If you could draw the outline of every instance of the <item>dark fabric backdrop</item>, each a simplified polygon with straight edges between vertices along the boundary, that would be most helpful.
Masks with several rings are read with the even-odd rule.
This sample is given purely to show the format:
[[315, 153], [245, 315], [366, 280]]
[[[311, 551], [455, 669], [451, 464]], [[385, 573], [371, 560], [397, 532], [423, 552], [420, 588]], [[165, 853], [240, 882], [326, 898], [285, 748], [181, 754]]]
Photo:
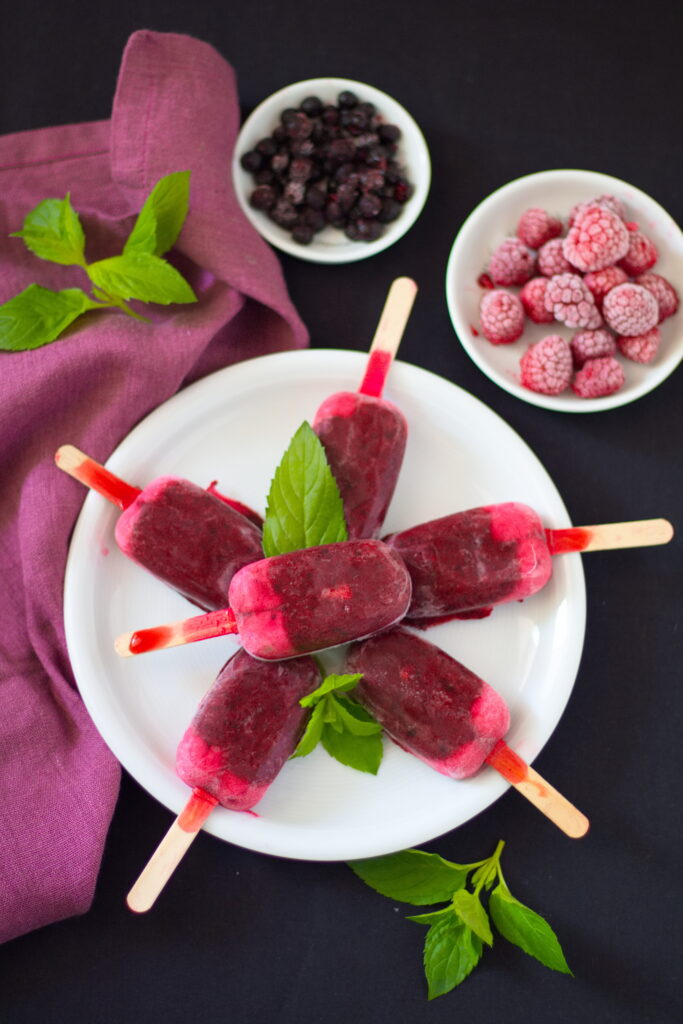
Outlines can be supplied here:
[[[269, 1024], [477, 1020], [672, 1024], [681, 1019], [680, 844], [681, 546], [677, 539], [668, 548], [585, 559], [589, 622], [580, 672], [567, 710], [535, 766], [590, 815], [592, 832], [578, 844], [569, 842], [511, 792], [473, 821], [424, 847], [461, 862], [479, 859], [506, 838], [505, 876], [516, 896], [545, 913], [560, 936], [576, 978], [560, 977], [501, 941], [460, 989], [428, 1005], [421, 967], [422, 930], [404, 921], [393, 905], [361, 884], [343, 864], [291, 862], [262, 856], [201, 835], [153, 913], [138, 919], [124, 908], [124, 893], [171, 820], [169, 813], [125, 775], [91, 912], [0, 947], [0, 1019], [11, 1024], [54, 1024], [221, 1020]], [[444, 269], [454, 234], [471, 208], [492, 190], [518, 175], [549, 168], [573, 166], [613, 174], [652, 194], [679, 222], [683, 219], [680, 64], [681, 6], [674, 0], [629, 6], [578, 1], [562, 5], [533, 2], [421, 3], [223, 3], [179, 0], [51, 5], [25, 0], [4, 14], [0, 63], [0, 132], [108, 117], [120, 58], [127, 36], [137, 28], [186, 32], [212, 43], [235, 66], [244, 114], [273, 90], [298, 79], [328, 74], [368, 81], [398, 98], [419, 121], [431, 149], [434, 185], [419, 222], [397, 245], [368, 261], [333, 268], [282, 257], [290, 293], [318, 347], [363, 348], [387, 284], [404, 273], [419, 281], [420, 294], [400, 356], [456, 382], [496, 410], [530, 444], [550, 473], [577, 524], [665, 515], [683, 528], [681, 512], [681, 371], [635, 404], [599, 415], [569, 416], [528, 406], [494, 386], [469, 360], [452, 331], [444, 298]]]

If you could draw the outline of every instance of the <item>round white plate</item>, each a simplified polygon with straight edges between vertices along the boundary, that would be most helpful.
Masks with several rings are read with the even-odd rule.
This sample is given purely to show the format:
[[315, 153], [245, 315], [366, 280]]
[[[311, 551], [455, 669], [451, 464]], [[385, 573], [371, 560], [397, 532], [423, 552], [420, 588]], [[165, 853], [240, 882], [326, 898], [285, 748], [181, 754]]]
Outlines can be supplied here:
[[528, 346], [549, 334], [560, 334], [569, 340], [575, 332], [558, 323], [536, 324], [526, 318], [523, 336], [514, 343], [493, 345], [483, 336], [479, 328], [479, 306], [484, 290], [477, 283], [478, 276], [486, 270], [493, 250], [507, 237], [514, 236], [519, 218], [528, 207], [540, 206], [566, 223], [571, 206], [610, 193], [626, 203], [629, 220], [638, 222], [642, 230], [657, 246], [659, 258], [652, 270], [668, 279], [680, 293], [683, 286], [683, 233], [673, 219], [654, 199], [627, 182], [600, 173], [570, 169], [539, 172], [512, 181], [492, 193], [475, 208], [463, 224], [453, 244], [446, 272], [446, 298], [451, 320], [459, 340], [471, 358], [488, 377], [511, 394], [533, 405], [564, 412], [580, 413], [602, 411], [630, 403], [654, 389], [674, 371], [683, 358], [683, 309], [660, 324], [662, 339], [659, 351], [651, 364], [643, 365], [617, 355], [625, 373], [625, 384], [613, 395], [591, 399], [580, 398], [569, 390], [557, 396], [538, 394], [520, 384], [519, 360]]
[[[88, 494], [71, 543], [65, 586], [65, 616], [68, 647], [80, 691], [99, 732], [131, 776], [176, 814], [184, 807], [189, 791], [174, 773], [175, 749], [201, 698], [237, 645], [233, 638], [220, 638], [130, 659], [120, 659], [113, 650], [114, 637], [125, 631], [194, 615], [193, 606], [121, 555], [113, 537], [118, 511], [97, 494]], [[320, 402], [334, 391], [357, 389], [367, 357], [355, 352], [316, 350], [270, 355], [243, 362], [197, 382], [154, 411], [119, 445], [106, 466], [132, 483], [142, 485], [161, 474], [180, 474], [204, 486], [217, 479], [220, 490], [263, 512], [270, 480], [289, 440], [304, 418], [311, 421]], [[205, 827], [216, 836], [252, 850], [298, 859], [342, 860], [380, 855], [425, 842], [467, 821], [502, 794], [508, 784], [491, 768], [462, 783], [444, 778], [386, 740], [384, 759], [376, 778], [344, 767], [319, 748], [307, 757], [288, 762], [252, 815], [216, 808]], [[409, 424], [409, 441], [399, 484], [386, 520], [387, 533], [457, 510], [498, 501], [523, 501], [537, 509], [547, 526], [569, 526], [568, 514], [549, 476], [526, 444], [489, 408], [444, 379], [398, 361], [391, 370], [385, 396], [402, 407]], [[585, 589], [580, 555], [558, 556], [550, 584], [528, 601], [500, 607], [488, 619], [448, 623], [429, 630], [428, 637], [494, 685], [510, 703], [513, 723], [507, 740], [523, 757], [532, 761], [550, 736], [569, 698], [581, 655], [585, 623]]]
[[[237, 138], [233, 155], [232, 172], [236, 195], [243, 212], [258, 232], [273, 246], [293, 256], [312, 262], [329, 263], [347, 263], [364, 259], [383, 251], [403, 236], [416, 221], [426, 201], [431, 182], [431, 163], [426, 141], [416, 122], [404, 107], [386, 93], [368, 84], [348, 79], [327, 77], [306, 80], [290, 84], [274, 93], [261, 102], [246, 119]], [[279, 122], [281, 113], [288, 107], [297, 107], [306, 97], [317, 95], [326, 103], [336, 104], [338, 94], [345, 90], [353, 91], [361, 101], [374, 103], [385, 122], [397, 125], [402, 133], [397, 152], [397, 163], [405, 169], [407, 178], [415, 189], [397, 219], [386, 224], [380, 237], [372, 242], [350, 241], [341, 230], [329, 226], [317, 234], [309, 245], [303, 245], [293, 240], [291, 233], [278, 225], [263, 212], [250, 205], [249, 198], [255, 186], [253, 176], [241, 167], [241, 157], [262, 139], [270, 135]]]

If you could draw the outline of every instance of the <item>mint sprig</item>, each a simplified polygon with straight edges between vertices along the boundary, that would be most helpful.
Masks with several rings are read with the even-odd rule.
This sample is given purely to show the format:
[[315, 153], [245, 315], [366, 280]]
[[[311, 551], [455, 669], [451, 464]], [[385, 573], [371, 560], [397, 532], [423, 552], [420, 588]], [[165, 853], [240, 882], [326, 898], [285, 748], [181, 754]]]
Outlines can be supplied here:
[[320, 687], [300, 700], [301, 706], [313, 709], [305, 731], [291, 757], [307, 757], [320, 742], [328, 753], [342, 764], [360, 771], [376, 774], [382, 759], [383, 749], [380, 726], [365, 709], [351, 700], [340, 695], [353, 689], [362, 677], [358, 674], [352, 675], [332, 675], [326, 677]]
[[22, 228], [11, 236], [21, 238], [29, 250], [42, 259], [61, 264], [79, 266], [88, 276], [92, 285], [92, 297], [77, 287], [56, 292], [33, 283], [0, 307], [0, 350], [19, 351], [37, 348], [56, 340], [82, 313], [92, 310], [115, 308], [138, 320], [146, 319], [126, 304], [132, 299], [159, 304], [196, 302], [196, 296], [188, 283], [174, 267], [161, 257], [174, 243], [182, 227], [188, 209], [190, 171], [170, 173], [157, 182], [141, 211], [120, 255], [91, 263], [86, 260], [84, 231], [77, 213], [72, 207], [69, 193], [62, 199], [45, 199], [26, 215]]
[[[372, 888], [391, 899], [414, 904], [427, 904], [450, 900], [449, 905], [436, 911], [409, 916], [407, 920], [429, 926], [424, 945], [423, 962], [430, 1000], [448, 992], [465, 980], [480, 961], [484, 944], [492, 946], [494, 940], [491, 921], [500, 935], [549, 968], [572, 975], [556, 935], [545, 919], [513, 897], [502, 874], [500, 859], [505, 844], [500, 840], [491, 858], [463, 866], [415, 849], [384, 857], [348, 862], [353, 871]], [[482, 897], [491, 889], [487, 911]]]
[[327, 460], [324, 448], [308, 422], [304, 421], [296, 432], [274, 474], [267, 501], [267, 508], [263, 531], [263, 549], [266, 556], [278, 555], [308, 547], [345, 541], [348, 537], [341, 495]]

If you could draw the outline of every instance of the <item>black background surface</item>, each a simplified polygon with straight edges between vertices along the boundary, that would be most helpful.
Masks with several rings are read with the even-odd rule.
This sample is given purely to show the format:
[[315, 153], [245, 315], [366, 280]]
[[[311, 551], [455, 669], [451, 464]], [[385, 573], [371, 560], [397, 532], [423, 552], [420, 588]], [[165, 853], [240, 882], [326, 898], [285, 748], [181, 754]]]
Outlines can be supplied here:
[[[410, 909], [376, 895], [341, 864], [293, 862], [258, 855], [201, 834], [152, 913], [137, 918], [124, 907], [124, 895], [172, 817], [125, 775], [90, 913], [41, 930], [0, 947], [0, 1020], [18, 1024], [228, 1021], [282, 1024], [417, 1021], [672, 1022], [682, 1020], [681, 982], [680, 540], [666, 547], [585, 558], [589, 622], [580, 670], [568, 708], [535, 766], [590, 816], [592, 832], [578, 843], [566, 839], [512, 791], [468, 824], [424, 847], [458, 861], [479, 860], [505, 838], [504, 870], [513, 893], [548, 917], [560, 938], [576, 978], [557, 975], [500, 940], [460, 989], [429, 1004], [420, 962], [424, 929], [403, 920]], [[325, 74], [350, 77], [376, 85], [401, 101], [421, 125], [431, 150], [434, 180], [426, 208], [414, 228], [395, 246], [368, 261], [330, 268], [282, 256], [286, 281], [316, 347], [364, 348], [389, 282], [402, 273], [416, 278], [421, 289], [400, 356], [456, 382], [499, 413], [530, 444], [552, 476], [576, 524], [666, 515], [681, 529], [681, 370], [637, 403], [600, 414], [574, 416], [537, 409], [496, 388], [470, 361], [452, 331], [444, 298], [445, 263], [456, 231], [473, 206], [495, 188], [522, 174], [555, 167], [579, 167], [613, 174], [649, 193], [682, 222], [680, 83], [681, 7], [676, 0], [635, 5], [524, 3], [357, 2], [250, 3], [167, 2], [49, 5], [26, 0], [3, 17], [0, 70], [0, 132], [108, 117], [122, 51], [129, 33], [138, 28], [186, 32], [212, 43], [236, 68], [243, 114], [274, 90], [292, 81]]]

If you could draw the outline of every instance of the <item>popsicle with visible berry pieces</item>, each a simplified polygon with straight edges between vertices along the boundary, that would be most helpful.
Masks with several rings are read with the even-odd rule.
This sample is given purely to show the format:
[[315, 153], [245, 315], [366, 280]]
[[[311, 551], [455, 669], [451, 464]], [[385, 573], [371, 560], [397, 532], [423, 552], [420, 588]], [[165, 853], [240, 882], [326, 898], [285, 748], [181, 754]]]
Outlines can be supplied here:
[[256, 514], [246, 507], [217, 493], [213, 482], [207, 491], [187, 480], [171, 476], [159, 477], [142, 489], [132, 486], [71, 445], [64, 445], [56, 452], [55, 461], [59, 468], [117, 505], [123, 511], [115, 526], [115, 537], [123, 553], [201, 608], [208, 610], [220, 608], [226, 604], [229, 585], [234, 573], [247, 564], [263, 557], [262, 535], [254, 520]]
[[312, 426], [324, 447], [343, 500], [349, 538], [374, 537], [380, 529], [393, 494], [404, 455], [407, 437], [407, 424], [404, 416], [396, 406], [381, 397], [389, 370], [407, 322], [417, 290], [414, 280], [403, 277], [395, 280], [390, 289], [371, 347], [364, 377], [357, 392], [338, 392], [326, 399], [317, 410]]
[[229, 588], [229, 607], [176, 623], [139, 630], [119, 637], [115, 649], [124, 657], [220, 636], [237, 633], [244, 648], [254, 657], [269, 660], [285, 659], [321, 650], [365, 637], [395, 624], [403, 618], [410, 604], [411, 580], [403, 561], [397, 553], [379, 540], [365, 539], [302, 549], [251, 563], [235, 574]]

